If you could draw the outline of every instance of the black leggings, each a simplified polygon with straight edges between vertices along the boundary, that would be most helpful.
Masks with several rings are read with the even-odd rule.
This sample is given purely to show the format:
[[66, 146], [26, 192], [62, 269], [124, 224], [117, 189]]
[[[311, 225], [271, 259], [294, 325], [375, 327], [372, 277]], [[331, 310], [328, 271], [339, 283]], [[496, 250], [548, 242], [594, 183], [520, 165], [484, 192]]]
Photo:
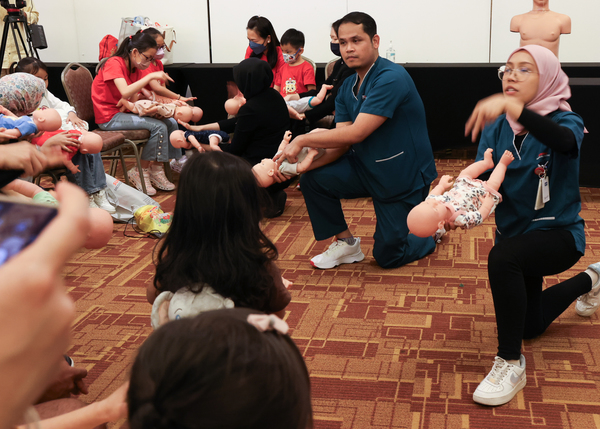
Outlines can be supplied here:
[[577, 297], [590, 291], [592, 284], [590, 276], [585, 273], [581, 273], [568, 280], [543, 290], [543, 276], [558, 274], [570, 268], [583, 256], [576, 248], [574, 239], [571, 233], [565, 230], [552, 230], [548, 231], [535, 231], [499, 241], [491, 250], [488, 259], [488, 272], [495, 308], [498, 336], [498, 355], [506, 360], [519, 359], [522, 339], [528, 339], [536, 337], [543, 333], [547, 328]]

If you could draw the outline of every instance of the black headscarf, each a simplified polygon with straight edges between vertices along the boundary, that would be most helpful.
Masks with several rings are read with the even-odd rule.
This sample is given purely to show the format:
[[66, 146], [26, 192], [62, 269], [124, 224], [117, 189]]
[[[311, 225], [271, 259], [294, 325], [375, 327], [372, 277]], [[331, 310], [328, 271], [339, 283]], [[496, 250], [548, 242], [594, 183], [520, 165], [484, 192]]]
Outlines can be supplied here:
[[234, 79], [238, 87], [246, 99], [249, 99], [261, 93], [269, 88], [273, 81], [273, 73], [268, 63], [257, 58], [249, 58], [244, 60], [234, 67], [233, 70]]

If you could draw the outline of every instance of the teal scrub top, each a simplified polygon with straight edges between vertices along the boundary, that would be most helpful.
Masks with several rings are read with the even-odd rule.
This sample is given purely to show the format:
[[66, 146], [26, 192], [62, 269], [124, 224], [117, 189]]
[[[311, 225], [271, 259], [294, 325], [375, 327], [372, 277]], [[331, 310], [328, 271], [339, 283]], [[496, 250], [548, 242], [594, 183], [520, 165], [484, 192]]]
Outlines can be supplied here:
[[428, 135], [424, 106], [411, 77], [402, 66], [379, 57], [367, 73], [356, 96], [353, 90], [358, 83], [358, 75], [351, 76], [344, 81], [336, 98], [336, 122], [354, 122], [360, 113], [364, 113], [382, 116], [389, 118], [362, 142], [353, 145], [350, 150], [357, 173], [372, 196], [382, 201], [399, 200], [417, 190], [429, 185], [437, 176], [432, 150]]
[[[499, 190], [503, 199], [495, 210], [496, 227], [496, 239], [500, 240], [505, 237], [512, 237], [536, 230], [566, 229], [572, 233], [576, 243], [577, 250], [583, 254], [585, 249], [584, 221], [579, 215], [581, 208], [581, 201], [579, 189], [579, 177], [580, 149], [584, 134], [583, 120], [578, 114], [568, 111], [556, 111], [546, 115], [553, 121], [570, 129], [576, 138], [577, 149], [569, 153], [562, 153], [553, 150], [539, 141], [530, 133], [524, 138], [521, 148], [518, 152], [514, 143], [515, 136], [505, 116], [501, 115], [495, 122], [484, 129], [480, 141], [476, 160], [481, 160], [486, 149], [492, 147], [494, 164], [498, 162], [505, 150], [510, 150], [516, 159], [508, 166], [505, 178]], [[534, 210], [540, 179], [534, 171], [537, 167], [543, 165], [547, 167], [550, 200], [540, 210]]]

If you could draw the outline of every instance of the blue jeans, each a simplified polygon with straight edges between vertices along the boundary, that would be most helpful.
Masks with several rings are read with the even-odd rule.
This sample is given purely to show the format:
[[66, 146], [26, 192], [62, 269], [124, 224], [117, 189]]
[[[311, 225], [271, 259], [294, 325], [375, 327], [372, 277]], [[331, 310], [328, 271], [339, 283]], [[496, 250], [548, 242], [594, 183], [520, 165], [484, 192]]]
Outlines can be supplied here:
[[75, 179], [76, 184], [89, 194], [87, 195], [93, 194], [107, 187], [104, 166], [101, 158], [101, 154], [82, 154], [78, 151], [72, 158], [73, 164], [79, 167], [80, 172], [73, 175]]
[[178, 129], [177, 123], [174, 119], [170, 118], [157, 119], [149, 117], [140, 117], [137, 115], [129, 113], [118, 113], [113, 116], [109, 122], [98, 125], [101, 130], [110, 131], [129, 130], [146, 129], [150, 131], [150, 138], [143, 148], [141, 159], [147, 161], [167, 162], [171, 159], [179, 159], [182, 155], [181, 150], [175, 148], [170, 144], [169, 137], [172, 132]]

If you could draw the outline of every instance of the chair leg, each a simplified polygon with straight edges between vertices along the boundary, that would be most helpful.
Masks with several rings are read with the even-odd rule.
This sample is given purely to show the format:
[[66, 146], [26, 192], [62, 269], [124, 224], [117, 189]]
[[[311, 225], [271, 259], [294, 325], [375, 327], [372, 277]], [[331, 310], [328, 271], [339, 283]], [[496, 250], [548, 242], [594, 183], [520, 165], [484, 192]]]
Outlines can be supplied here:
[[165, 174], [168, 180], [171, 182], [173, 181], [172, 174], [172, 170], [170, 166], [170, 162], [168, 161], [163, 163], [164, 167]]
[[134, 153], [138, 170], [140, 176], [140, 180], [142, 188], [142, 192], [147, 195], [147, 190], [145, 185], [145, 181], [143, 175], [143, 170], [141, 165], [141, 161], [140, 154], [135, 143], [134, 143], [129, 140], [130, 141], [132, 145], [132, 149]]
[[[125, 159], [122, 148], [118, 150], [120, 156], [121, 162], [124, 178], [125, 183], [130, 186], [130, 182], [128, 178], [125, 160]], [[116, 173], [116, 167], [115, 169], [115, 175]]]

